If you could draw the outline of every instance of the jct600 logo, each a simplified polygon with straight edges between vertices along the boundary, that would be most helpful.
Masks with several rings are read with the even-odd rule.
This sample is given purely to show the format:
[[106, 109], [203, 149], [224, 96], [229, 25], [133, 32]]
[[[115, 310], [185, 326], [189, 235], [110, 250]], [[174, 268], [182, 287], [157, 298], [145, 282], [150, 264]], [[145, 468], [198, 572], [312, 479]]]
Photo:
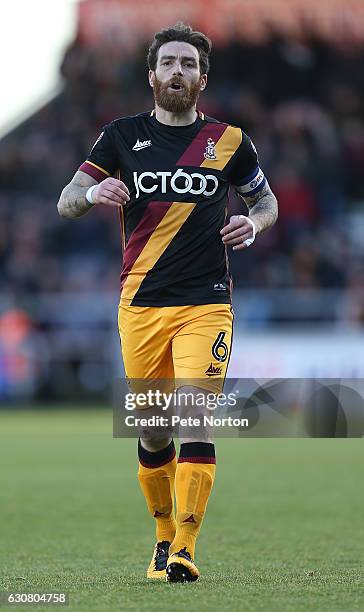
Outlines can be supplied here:
[[210, 174], [206, 176], [196, 172], [190, 174], [179, 168], [175, 173], [164, 171], [153, 172], [147, 171], [140, 174], [133, 172], [134, 183], [136, 190], [136, 198], [139, 199], [140, 192], [147, 193], [154, 193], [157, 189], [160, 193], [164, 194], [170, 191], [180, 194], [204, 195], [206, 197], [212, 196], [216, 191], [218, 187], [218, 180], [216, 176]]

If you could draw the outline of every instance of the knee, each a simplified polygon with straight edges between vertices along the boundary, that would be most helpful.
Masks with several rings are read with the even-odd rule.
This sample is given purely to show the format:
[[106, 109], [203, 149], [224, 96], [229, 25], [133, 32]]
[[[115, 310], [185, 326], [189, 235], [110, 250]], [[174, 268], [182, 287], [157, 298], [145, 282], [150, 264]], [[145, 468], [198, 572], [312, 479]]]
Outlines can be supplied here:
[[162, 437], [159, 436], [155, 437], [141, 438], [140, 440], [143, 448], [150, 452], [156, 452], [164, 449], [171, 443], [172, 439], [171, 437]]
[[205, 389], [190, 385], [185, 385], [178, 388], [179, 400], [177, 412], [182, 419], [193, 419], [197, 416], [198, 425], [188, 425], [179, 428], [179, 436], [181, 444], [194, 442], [213, 443], [213, 427], [204, 423], [204, 416], [210, 413], [206, 407], [206, 398], [209, 392]]

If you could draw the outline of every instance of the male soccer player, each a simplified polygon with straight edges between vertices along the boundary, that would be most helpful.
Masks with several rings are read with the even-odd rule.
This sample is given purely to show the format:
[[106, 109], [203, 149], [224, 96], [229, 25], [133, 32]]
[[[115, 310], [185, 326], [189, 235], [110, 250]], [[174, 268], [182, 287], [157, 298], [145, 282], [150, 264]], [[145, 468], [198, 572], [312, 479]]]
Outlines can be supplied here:
[[[148, 53], [149, 81], [154, 93], [155, 107], [153, 111], [118, 119], [105, 126], [88, 157], [62, 192], [58, 205], [59, 214], [69, 218], [81, 217], [96, 205], [119, 207], [122, 218], [124, 251], [119, 312], [119, 326], [124, 364], [128, 379], [170, 379], [199, 380], [199, 388], [209, 389], [214, 376], [224, 380], [231, 348], [232, 327], [231, 286], [227, 263], [226, 246], [240, 251], [250, 245], [257, 234], [270, 228], [277, 220], [277, 202], [259, 166], [255, 146], [241, 129], [208, 117], [196, 109], [197, 100], [207, 84], [211, 43], [206, 36], [181, 23], [155, 34]], [[139, 480], [149, 511], [156, 523], [156, 545], [147, 573], [148, 578], [164, 578], [172, 582], [193, 581], [200, 575], [194, 561], [195, 545], [215, 477], [215, 450], [211, 438], [201, 435], [200, 439], [182, 438], [177, 462], [173, 439], [154, 437], [138, 441]], [[249, 216], [235, 215], [226, 223], [227, 196], [230, 185], [242, 196], [249, 209]], [[176, 515], [174, 511], [174, 495], [176, 499]]]

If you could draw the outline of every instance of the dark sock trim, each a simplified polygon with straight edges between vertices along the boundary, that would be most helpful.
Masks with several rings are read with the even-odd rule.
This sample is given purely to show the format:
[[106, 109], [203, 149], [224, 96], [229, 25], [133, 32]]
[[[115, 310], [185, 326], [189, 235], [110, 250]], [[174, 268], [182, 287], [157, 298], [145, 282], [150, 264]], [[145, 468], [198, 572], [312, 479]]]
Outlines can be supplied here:
[[179, 457], [178, 462], [178, 463], [182, 463], [186, 462], [191, 463], [212, 464], [216, 464], [216, 458], [214, 457], [199, 457], [195, 456], [197, 457], [189, 457], [183, 458], [185, 457]]
[[216, 464], [215, 447], [213, 443], [194, 442], [192, 443], [187, 443], [181, 444], [178, 462], [181, 463], [186, 462], [195, 463]]
[[160, 467], [168, 463], [173, 460], [176, 454], [175, 448], [173, 439], [168, 446], [163, 449], [153, 452], [146, 450], [142, 445], [140, 439], [138, 441], [138, 455], [139, 461], [144, 467], [151, 468], [155, 468]]

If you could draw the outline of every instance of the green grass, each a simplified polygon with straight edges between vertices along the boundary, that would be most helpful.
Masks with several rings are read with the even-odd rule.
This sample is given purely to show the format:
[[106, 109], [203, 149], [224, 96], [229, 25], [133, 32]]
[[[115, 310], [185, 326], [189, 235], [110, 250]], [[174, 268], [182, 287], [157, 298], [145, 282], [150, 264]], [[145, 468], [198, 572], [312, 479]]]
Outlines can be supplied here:
[[[234, 440], [217, 440], [217, 478], [198, 545], [197, 560], [202, 576], [198, 583], [185, 585], [152, 584], [146, 583], [145, 572], [153, 547], [153, 528], [136, 481], [136, 440], [112, 439], [112, 418], [108, 411], [75, 411], [0, 412], [0, 590], [31, 592], [69, 591], [71, 610], [115, 611], [226, 610], [276, 612], [347, 611], [364, 609], [363, 571], [364, 551], [364, 477], [363, 440], [258, 439]], [[48, 609], [37, 604], [32, 610]]]

